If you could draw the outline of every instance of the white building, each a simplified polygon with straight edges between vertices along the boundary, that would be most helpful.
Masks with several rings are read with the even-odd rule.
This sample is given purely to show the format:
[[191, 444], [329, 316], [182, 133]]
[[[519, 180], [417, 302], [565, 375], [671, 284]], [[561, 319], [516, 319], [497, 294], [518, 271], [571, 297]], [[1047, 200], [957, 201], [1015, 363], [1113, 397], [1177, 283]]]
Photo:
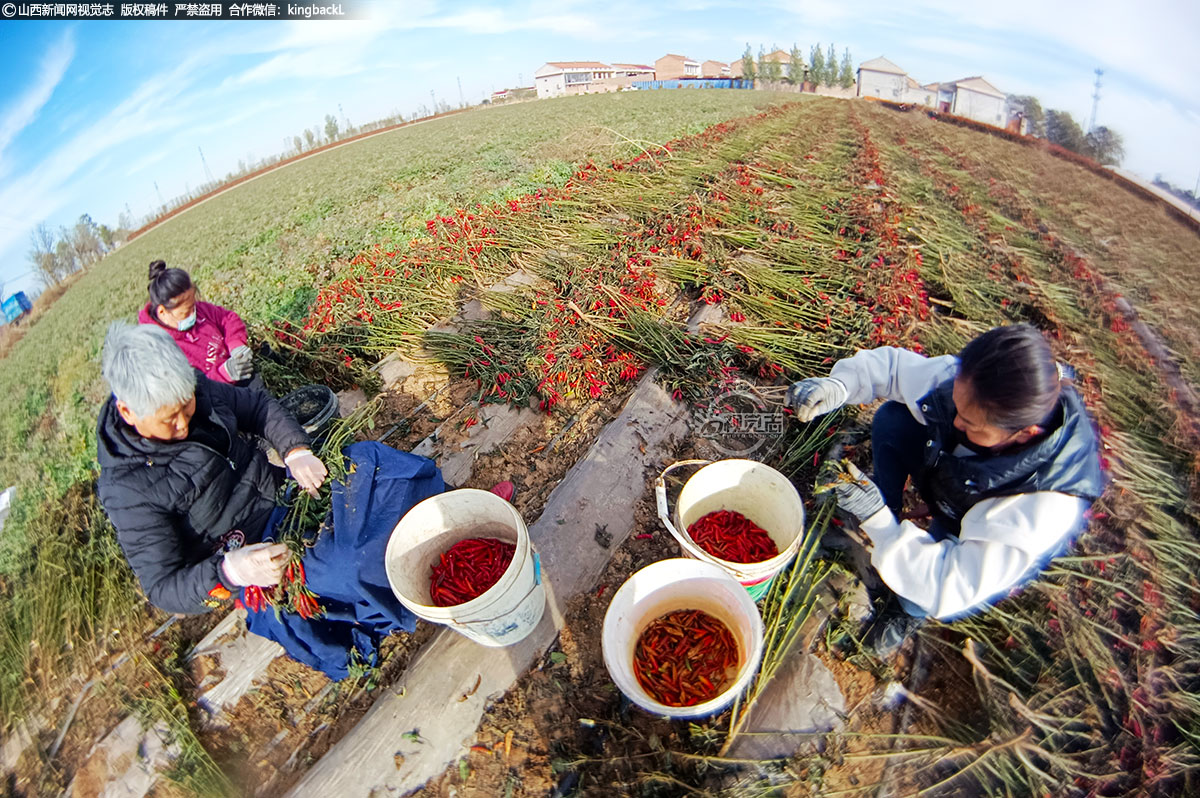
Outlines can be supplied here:
[[893, 102], [920, 105], [998, 127], [1005, 127], [1010, 121], [1006, 95], [983, 78], [976, 76], [950, 82], [920, 85], [902, 69], [885, 58], [881, 57], [862, 63], [858, 69], [858, 97], [874, 97]]
[[875, 97], [895, 102], [907, 102], [906, 93], [908, 86], [907, 74], [903, 69], [881, 56], [862, 63], [857, 72], [857, 97]]
[[950, 113], [990, 125], [1004, 127], [1008, 121], [1007, 96], [980, 76], [975, 76], [956, 81], [950, 84], [941, 84], [942, 87], [953, 86], [953, 92], [939, 91], [939, 97], [953, 96], [949, 108]]
[[599, 62], [577, 61], [579, 62], [548, 62], [534, 72], [535, 83], [538, 99], [574, 94], [588, 93], [592, 83], [598, 84], [613, 77], [618, 72], [613, 66]]

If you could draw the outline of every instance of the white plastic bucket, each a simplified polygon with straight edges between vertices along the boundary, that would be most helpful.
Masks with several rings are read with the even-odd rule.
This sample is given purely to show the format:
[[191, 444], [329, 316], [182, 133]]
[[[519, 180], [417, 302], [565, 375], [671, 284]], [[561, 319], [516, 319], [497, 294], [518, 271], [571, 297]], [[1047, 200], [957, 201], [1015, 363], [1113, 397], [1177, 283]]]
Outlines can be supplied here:
[[[756, 605], [745, 589], [724, 570], [710, 563], [684, 558], [673, 558], [654, 563], [633, 574], [614, 595], [605, 616], [602, 633], [602, 648], [605, 665], [615, 684], [634, 704], [651, 713], [672, 718], [694, 718], [712, 715], [724, 709], [744, 690], [758, 670], [763, 650], [763, 624]], [[718, 619], [729, 628], [738, 647], [739, 663], [736, 678], [725, 691], [707, 702], [685, 707], [667, 706], [653, 699], [638, 683], [633, 667], [637, 642], [648, 625], [665, 614], [682, 610], [700, 610]]]
[[[538, 625], [545, 608], [545, 593], [540, 574], [540, 563], [532, 548], [524, 521], [512, 505], [491, 492], [475, 489], [457, 489], [428, 498], [410, 509], [397, 524], [390, 537], [385, 556], [386, 573], [393, 591], [402, 604], [423, 620], [447, 625], [480, 644], [491, 647], [507, 646], [522, 640]], [[512, 561], [496, 584], [477, 597], [461, 604], [447, 607], [433, 606], [430, 591], [431, 568], [444, 552], [460, 540], [477, 537], [497, 538], [515, 544], [516, 548]]]
[[[690, 460], [674, 463], [662, 472], [656, 482], [656, 501], [660, 519], [688, 556], [714, 564], [727, 571], [745, 587], [755, 601], [765, 596], [774, 576], [788, 565], [797, 552], [803, 536], [805, 517], [802, 499], [788, 478], [776, 470], [756, 461], [741, 459], [728, 459], [718, 461]], [[703, 516], [720, 510], [728, 510], [740, 513], [768, 533], [778, 548], [779, 554], [769, 559], [754, 563], [737, 563], [712, 556], [694, 542], [687, 531], [689, 526]], [[676, 502], [674, 523], [669, 515], [665, 478], [674, 468], [688, 465], [705, 465], [685, 483]]]

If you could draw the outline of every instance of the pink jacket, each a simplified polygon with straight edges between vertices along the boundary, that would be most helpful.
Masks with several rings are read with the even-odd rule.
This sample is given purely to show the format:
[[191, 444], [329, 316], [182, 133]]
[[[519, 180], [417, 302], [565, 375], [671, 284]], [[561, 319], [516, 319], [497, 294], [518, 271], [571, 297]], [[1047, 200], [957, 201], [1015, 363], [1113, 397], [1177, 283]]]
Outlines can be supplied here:
[[236, 313], [216, 305], [205, 302], [196, 302], [196, 322], [190, 329], [184, 332], [163, 325], [152, 315], [149, 303], [141, 309], [138, 319], [141, 324], [156, 324], [167, 331], [177, 343], [191, 365], [201, 370], [208, 378], [225, 383], [233, 383], [224, 367], [232, 350], [247, 343], [247, 331], [244, 323]]

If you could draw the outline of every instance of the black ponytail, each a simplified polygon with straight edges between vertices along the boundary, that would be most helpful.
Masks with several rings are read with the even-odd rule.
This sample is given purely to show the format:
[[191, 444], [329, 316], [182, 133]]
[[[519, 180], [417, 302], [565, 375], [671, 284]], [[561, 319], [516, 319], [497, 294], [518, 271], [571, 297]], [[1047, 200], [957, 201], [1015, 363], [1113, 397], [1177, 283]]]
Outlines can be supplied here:
[[156, 260], [149, 265], [149, 296], [152, 311], [157, 311], [159, 305], [171, 310], [174, 306], [171, 300], [181, 295], [194, 286], [187, 271], [176, 268], [168, 268], [163, 260]]
[[986, 414], [988, 422], [1009, 431], [1015, 431], [1034, 425], [1042, 424], [1056, 407], [1061, 389], [1059, 370], [1049, 346], [1039, 331], [1026, 323], [991, 329], [966, 345], [960, 354], [959, 377], [969, 383], [973, 400]]

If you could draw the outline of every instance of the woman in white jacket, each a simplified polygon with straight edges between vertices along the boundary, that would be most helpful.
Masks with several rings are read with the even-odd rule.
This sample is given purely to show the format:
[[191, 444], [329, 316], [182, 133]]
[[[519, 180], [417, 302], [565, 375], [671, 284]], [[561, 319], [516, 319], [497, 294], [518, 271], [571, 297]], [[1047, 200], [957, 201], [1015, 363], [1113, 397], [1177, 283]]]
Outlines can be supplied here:
[[[1034, 578], [1049, 559], [1064, 550], [1103, 488], [1098, 438], [1080, 396], [1061, 377], [1049, 347], [1037, 330], [1025, 324], [991, 329], [968, 344], [959, 355], [928, 358], [907, 350], [888, 347], [862, 351], [835, 364], [829, 377], [803, 380], [790, 387], [786, 402], [804, 422], [848, 404], [885, 399], [872, 423], [874, 481], [840, 482], [836, 490], [839, 507], [856, 518], [873, 546], [871, 562], [909, 616], [951, 620], [990, 604]], [[899, 519], [903, 489], [910, 478], [932, 515], [927, 530]]]

